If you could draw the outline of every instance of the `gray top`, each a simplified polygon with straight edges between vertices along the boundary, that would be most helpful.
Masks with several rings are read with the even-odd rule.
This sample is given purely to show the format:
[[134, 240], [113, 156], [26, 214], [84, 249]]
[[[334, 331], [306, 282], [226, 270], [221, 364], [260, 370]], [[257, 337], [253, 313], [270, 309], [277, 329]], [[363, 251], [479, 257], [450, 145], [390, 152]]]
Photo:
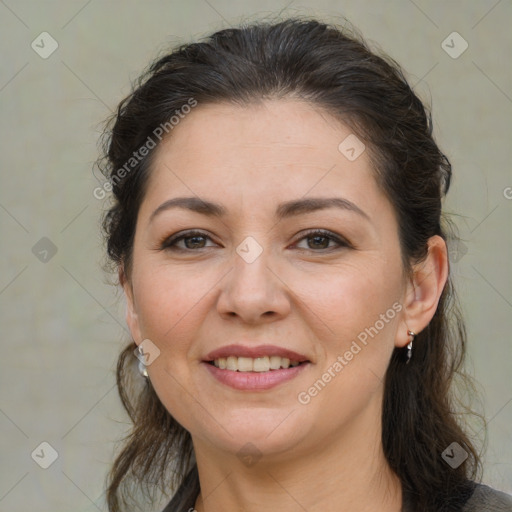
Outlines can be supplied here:
[[[471, 496], [460, 511], [462, 512], [512, 512], [512, 495], [501, 492], [483, 484], [475, 484], [474, 490]], [[162, 512], [188, 512], [194, 509], [196, 499], [198, 495], [199, 483], [197, 467], [195, 467], [187, 476], [174, 497]]]
[[508, 512], [512, 511], [512, 495], [501, 492], [482, 484], [478, 484], [475, 489], [471, 497], [466, 504], [463, 509], [464, 512]]

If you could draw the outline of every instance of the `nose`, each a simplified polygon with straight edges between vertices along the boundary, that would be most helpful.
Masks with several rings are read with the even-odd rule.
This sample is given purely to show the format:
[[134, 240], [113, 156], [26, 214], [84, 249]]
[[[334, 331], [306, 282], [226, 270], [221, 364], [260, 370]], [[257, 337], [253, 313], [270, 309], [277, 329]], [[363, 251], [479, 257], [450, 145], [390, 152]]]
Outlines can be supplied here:
[[248, 324], [254, 324], [273, 321], [286, 316], [290, 310], [289, 289], [283, 277], [279, 275], [278, 266], [272, 263], [267, 255], [268, 251], [264, 251], [253, 261], [245, 259], [235, 251], [233, 257], [233, 267], [222, 281], [222, 287], [217, 303], [217, 307], [219, 314], [227, 318], [235, 317]]

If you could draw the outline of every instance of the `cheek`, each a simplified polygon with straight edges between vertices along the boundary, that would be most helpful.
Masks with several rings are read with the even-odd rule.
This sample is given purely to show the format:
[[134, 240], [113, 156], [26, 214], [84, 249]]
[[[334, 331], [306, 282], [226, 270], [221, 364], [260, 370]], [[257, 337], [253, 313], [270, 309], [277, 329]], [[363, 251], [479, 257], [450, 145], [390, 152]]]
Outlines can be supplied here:
[[322, 319], [322, 332], [317, 331], [319, 363], [309, 383], [309, 387], [302, 389], [301, 397], [311, 401], [318, 410], [331, 410], [329, 425], [343, 423], [375, 397], [382, 388], [384, 378], [394, 346], [396, 328], [401, 308], [400, 297], [400, 281], [398, 272], [385, 272], [376, 264], [367, 268], [335, 273], [320, 281], [311, 281], [304, 293], [306, 303], [312, 312], [310, 318]]
[[[300, 289], [301, 299], [322, 321], [329, 336], [341, 340], [347, 340], [347, 334], [355, 336], [366, 328], [372, 325], [379, 319], [380, 315], [386, 313], [400, 295], [400, 286], [398, 278], [390, 272], [385, 272], [375, 262], [361, 268], [357, 267], [345, 268], [341, 270], [332, 269], [326, 274], [312, 278], [302, 276]], [[395, 316], [392, 311], [389, 316]]]
[[194, 330], [200, 323], [197, 315], [204, 315], [203, 309], [208, 301], [208, 294], [212, 289], [216, 280], [213, 276], [209, 277], [206, 272], [187, 270], [160, 264], [141, 265], [142, 270], [134, 278], [134, 292], [136, 299], [139, 322], [143, 336], [150, 339], [159, 346], [160, 350], [174, 352], [184, 350], [193, 340]]
[[[346, 421], [346, 415], [361, 407], [382, 388], [384, 377], [394, 346], [398, 318], [401, 308], [399, 271], [385, 271], [383, 265], [374, 260], [373, 265], [345, 268], [322, 279], [308, 281], [304, 294], [306, 303], [316, 317], [321, 319], [322, 331], [317, 331], [319, 364], [310, 383], [311, 387], [303, 390], [321, 408], [332, 408], [338, 412], [333, 414], [332, 421]], [[323, 393], [324, 386], [329, 389]]]

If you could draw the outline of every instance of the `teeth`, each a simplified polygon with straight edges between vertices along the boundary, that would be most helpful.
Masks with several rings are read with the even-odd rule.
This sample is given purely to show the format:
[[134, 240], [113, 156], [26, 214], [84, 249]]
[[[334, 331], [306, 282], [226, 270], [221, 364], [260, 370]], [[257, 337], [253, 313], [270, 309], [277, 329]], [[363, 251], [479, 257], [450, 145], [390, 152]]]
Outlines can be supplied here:
[[255, 372], [265, 372], [270, 370], [270, 361], [269, 357], [265, 356], [265, 357], [256, 358], [253, 360], [251, 360], [252, 366], [252, 370]]
[[266, 356], [255, 358], [230, 356], [226, 358], [219, 358], [214, 360], [213, 363], [216, 367], [233, 371], [248, 372], [267, 372], [271, 370], [286, 369], [290, 367], [290, 366], [295, 367], [299, 365], [299, 361], [291, 361], [287, 358], [283, 358], [279, 356]]
[[280, 368], [281, 364], [281, 357], [279, 356], [271, 356], [270, 359], [270, 369], [275, 370]]
[[251, 358], [245, 357], [239, 357], [238, 360], [238, 371], [247, 372], [253, 371], [253, 361]]

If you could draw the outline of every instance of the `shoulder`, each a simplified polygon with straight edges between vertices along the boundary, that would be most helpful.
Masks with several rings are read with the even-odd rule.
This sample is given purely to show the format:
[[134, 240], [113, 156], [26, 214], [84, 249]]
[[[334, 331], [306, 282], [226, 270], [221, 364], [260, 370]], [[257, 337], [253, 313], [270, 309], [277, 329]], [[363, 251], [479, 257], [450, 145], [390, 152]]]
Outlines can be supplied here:
[[484, 484], [476, 484], [475, 488], [470, 498], [466, 503], [463, 509], [464, 512], [512, 512], [512, 495], [496, 490]]

